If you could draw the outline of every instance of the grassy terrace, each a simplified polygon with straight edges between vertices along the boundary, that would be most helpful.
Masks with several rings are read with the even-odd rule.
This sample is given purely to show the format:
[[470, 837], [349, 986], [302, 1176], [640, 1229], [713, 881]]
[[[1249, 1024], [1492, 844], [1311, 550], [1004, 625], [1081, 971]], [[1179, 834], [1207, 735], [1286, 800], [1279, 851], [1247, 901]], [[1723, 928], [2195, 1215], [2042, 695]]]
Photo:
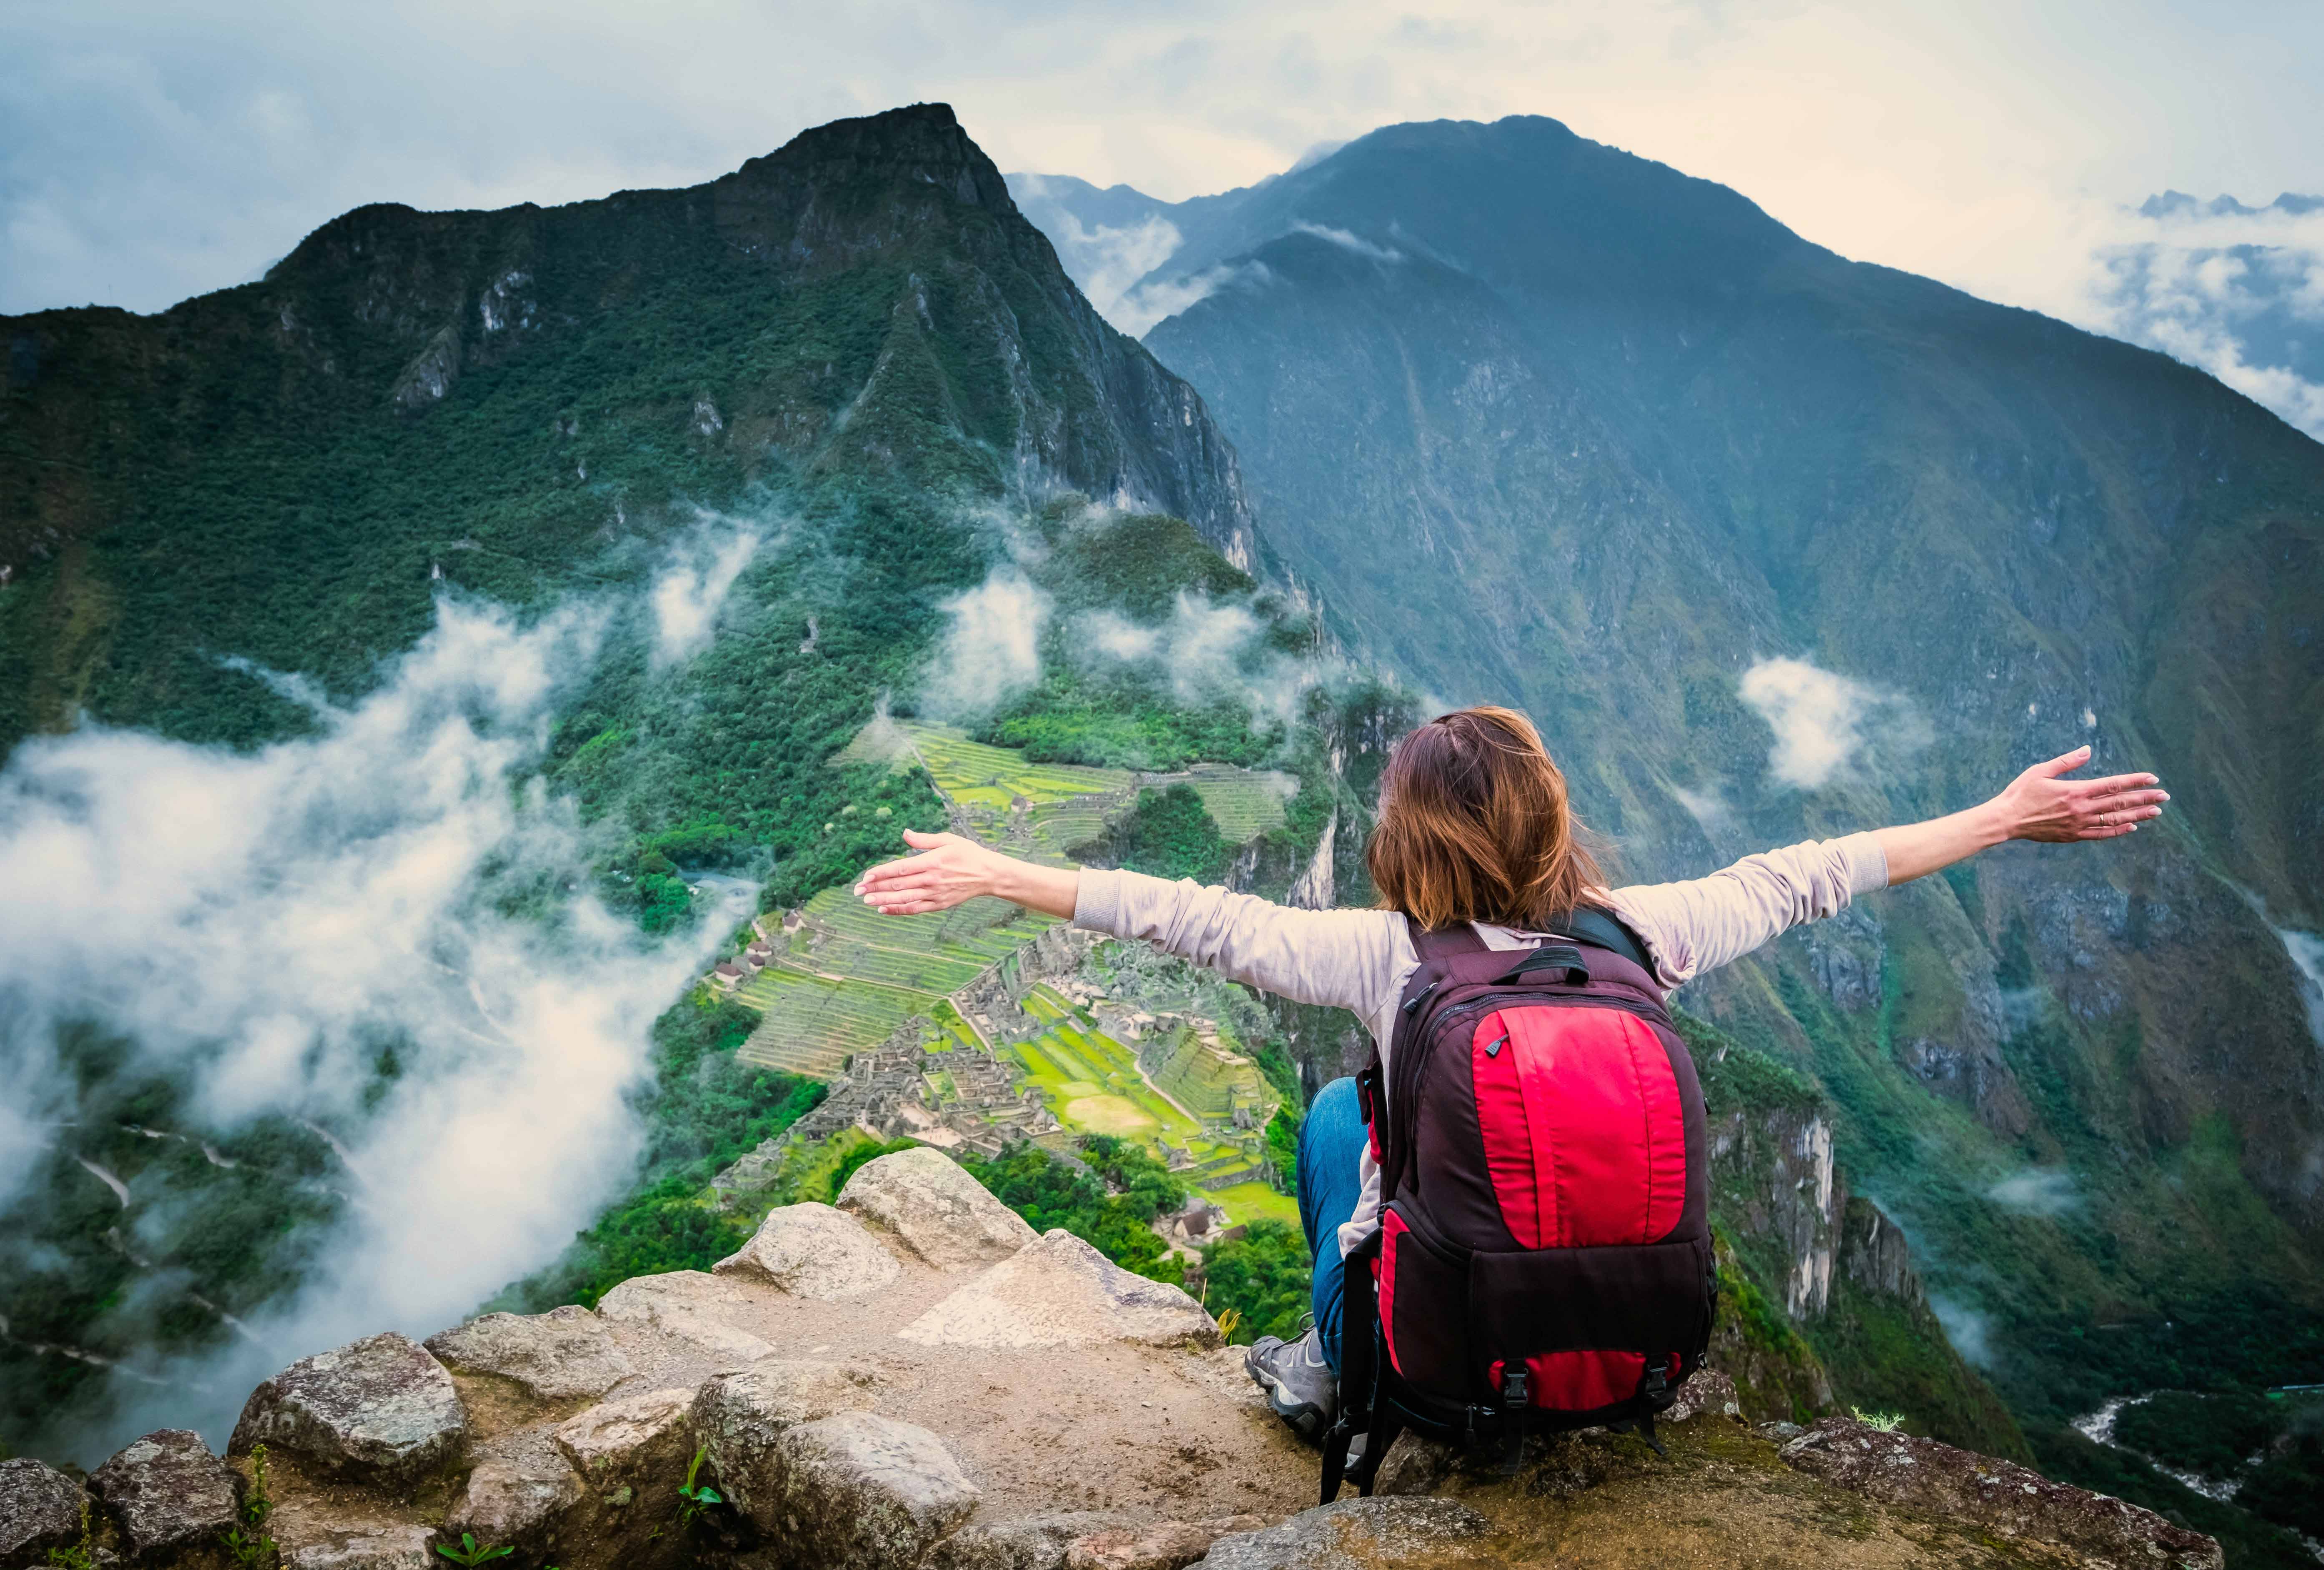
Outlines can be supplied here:
[[[1152, 1087], [1139, 1072], [1134, 1052], [1050, 989], [1038, 986], [1025, 999], [1025, 1009], [1049, 1027], [1039, 1036], [1010, 1048], [1059, 1122], [1078, 1131], [1111, 1134], [1140, 1141], [1163, 1154], [1174, 1149], [1185, 1150], [1198, 1164], [1194, 1177], [1237, 1223], [1268, 1216], [1296, 1223], [1296, 1204], [1268, 1185], [1237, 1148], [1209, 1139], [1198, 1121]], [[1217, 1177], [1230, 1179], [1222, 1187], [1210, 1187]]]
[[1199, 763], [1187, 771], [1185, 780], [1201, 799], [1209, 816], [1218, 824], [1222, 838], [1231, 845], [1241, 845], [1283, 825], [1286, 820], [1284, 802], [1297, 788], [1294, 777], [1275, 771], [1255, 771], [1222, 764]]
[[1055, 923], [1000, 900], [978, 899], [950, 911], [913, 917], [884, 917], [866, 908], [844, 888], [816, 894], [805, 909], [806, 919], [773, 964], [738, 991], [738, 1001], [761, 1011], [765, 1018], [740, 1051], [744, 1059], [826, 1078], [840, 1072], [849, 1054], [875, 1047], [913, 1013], [947, 1020], [954, 1037], [973, 1046], [974, 1038], [943, 1000]]

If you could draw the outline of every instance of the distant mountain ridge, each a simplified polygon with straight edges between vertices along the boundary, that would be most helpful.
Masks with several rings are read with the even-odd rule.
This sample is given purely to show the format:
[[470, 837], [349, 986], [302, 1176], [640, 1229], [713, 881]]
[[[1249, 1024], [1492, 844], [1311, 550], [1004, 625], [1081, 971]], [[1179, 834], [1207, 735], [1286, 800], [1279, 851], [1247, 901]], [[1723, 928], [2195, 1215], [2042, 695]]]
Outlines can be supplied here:
[[[2015, 847], [1860, 907], [1689, 990], [1692, 1006], [1810, 1071], [1840, 1103], [1839, 1146], [1869, 1191], [1909, 1226], [1933, 1287], [2054, 1464], [2085, 1454], [2060, 1422], [2119, 1381], [2288, 1379], [2226, 1350], [2279, 1325], [2303, 1347], [2277, 1366], [2324, 1369], [2324, 1057], [2282, 928], [2324, 928], [2324, 447], [2209, 377], [2165, 357], [1813, 245], [1734, 191], [1524, 117], [1387, 126], [1303, 169], [1188, 209], [1103, 192], [1110, 208], [1180, 228], [1177, 248], [1129, 287], [1177, 303], [1145, 342], [1201, 391], [1239, 450], [1270, 563], [1314, 594], [1337, 633], [1452, 700], [1517, 701], [1539, 718], [1628, 877], [1696, 873], [1749, 848], [1967, 806], [2030, 762], [2092, 741], [2099, 770], [2154, 767], [2175, 797], [2163, 830], [2105, 849]], [[1771, 728], [1836, 743], [1837, 767], [1777, 767]], [[2202, 1366], [2147, 1338], [2201, 1321]], [[2029, 1204], [2012, 1172], [2056, 1173], [2060, 1201]]]

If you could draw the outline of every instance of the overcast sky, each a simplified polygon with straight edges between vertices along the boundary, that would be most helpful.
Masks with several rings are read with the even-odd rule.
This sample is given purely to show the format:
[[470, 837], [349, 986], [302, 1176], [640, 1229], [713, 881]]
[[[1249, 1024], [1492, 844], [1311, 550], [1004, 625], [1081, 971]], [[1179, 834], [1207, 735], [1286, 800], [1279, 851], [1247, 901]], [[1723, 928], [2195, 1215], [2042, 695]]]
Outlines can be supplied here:
[[[1003, 169], [1073, 174], [1176, 199], [1245, 183], [1284, 168], [1309, 148], [1402, 119], [1548, 114], [1590, 136], [1734, 186], [1805, 236], [1849, 255], [1928, 273], [1980, 294], [2159, 341], [2152, 321], [2177, 317], [2178, 353], [2202, 361], [2264, 283], [2274, 320], [2324, 320], [2324, 215], [2272, 217], [2198, 234], [2138, 218], [2129, 209], [2165, 188], [2265, 205], [2281, 191], [2324, 191], [2324, 5], [2310, 0], [1729, 4], [1724, 0], [1582, 0], [1541, 5], [1209, 0], [828, 5], [394, 0], [368, 6], [7, 0], [0, 29], [0, 312], [98, 301], [144, 310], [252, 277], [336, 212], [383, 199], [429, 208], [559, 201], [712, 177], [822, 121], [919, 99], [946, 99]], [[2246, 387], [2296, 416], [2318, 375], [2267, 388], [2250, 365]], [[2161, 246], [2137, 265], [2136, 300], [2123, 300], [2124, 247]], [[2268, 245], [2273, 273], [2219, 245]]]

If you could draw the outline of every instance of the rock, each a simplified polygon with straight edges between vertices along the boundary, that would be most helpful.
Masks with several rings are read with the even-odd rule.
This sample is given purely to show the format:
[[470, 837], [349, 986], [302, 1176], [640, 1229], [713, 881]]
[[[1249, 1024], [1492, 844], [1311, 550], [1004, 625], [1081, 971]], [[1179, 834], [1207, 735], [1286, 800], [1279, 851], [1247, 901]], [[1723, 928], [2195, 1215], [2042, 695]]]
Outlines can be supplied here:
[[472, 1469], [464, 1490], [444, 1519], [448, 1538], [472, 1532], [480, 1542], [513, 1547], [530, 1555], [548, 1546], [561, 1518], [581, 1501], [582, 1482], [561, 1453], [542, 1445], [535, 1455], [484, 1458]]
[[601, 1319], [586, 1309], [567, 1304], [539, 1316], [492, 1313], [429, 1338], [425, 1347], [449, 1368], [462, 1373], [495, 1375], [513, 1381], [536, 1399], [551, 1401], [599, 1397], [634, 1371]]
[[1221, 1338], [1207, 1312], [1178, 1288], [1121, 1270], [1085, 1242], [1056, 1228], [961, 1287], [898, 1333], [901, 1338], [922, 1344], [999, 1348], [1080, 1346], [1118, 1340], [1150, 1344], [1217, 1347]]
[[870, 1374], [831, 1362], [772, 1359], [706, 1381], [691, 1407], [692, 1427], [729, 1500], [755, 1519], [779, 1497], [778, 1476], [782, 1465], [777, 1442], [790, 1428], [872, 1406], [875, 1382]]
[[1392, 1570], [1404, 1565], [1494, 1565], [1478, 1544], [1490, 1525], [1480, 1513], [1440, 1498], [1376, 1498], [1342, 1501], [1307, 1510], [1274, 1528], [1222, 1538], [1199, 1564], [1206, 1570]]
[[2052, 1482], [2024, 1467], [1899, 1432], [1885, 1432], [1849, 1418], [1827, 1418], [1783, 1446], [1781, 1457], [1800, 1471], [1881, 1501], [1974, 1525], [2000, 1538], [2043, 1540], [2124, 1565], [2171, 1566], [2174, 1570], [2219, 1570], [2225, 1561], [2218, 1542], [2126, 1501]]
[[744, 1248], [713, 1267], [718, 1276], [737, 1275], [763, 1279], [795, 1296], [827, 1300], [858, 1297], [890, 1283], [901, 1272], [894, 1255], [851, 1216], [829, 1205], [811, 1202], [772, 1209]]
[[554, 1442], [575, 1470], [593, 1487], [615, 1486], [659, 1471], [682, 1473], [696, 1445], [687, 1418], [697, 1393], [690, 1388], [672, 1388], [601, 1403], [588, 1408], [555, 1429]]
[[739, 1366], [773, 1354], [775, 1348], [769, 1343], [732, 1322], [756, 1307], [741, 1283], [691, 1270], [626, 1279], [604, 1294], [597, 1311], [604, 1319], [649, 1325], [688, 1344], [728, 1366]]
[[940, 1269], [966, 1267], [1006, 1259], [1034, 1240], [1033, 1229], [955, 1163], [934, 1149], [922, 1147], [872, 1159], [853, 1174], [838, 1197], [837, 1205], [894, 1234], [919, 1257]]
[[238, 1522], [239, 1481], [208, 1447], [198, 1434], [189, 1430], [160, 1430], [139, 1438], [104, 1464], [90, 1476], [90, 1488], [105, 1503], [132, 1555], [140, 1557], [198, 1542], [204, 1544]]
[[1217, 1540], [1230, 1534], [1256, 1531], [1267, 1525], [1263, 1517], [1243, 1515], [1195, 1522], [1167, 1522], [1140, 1528], [1117, 1528], [1087, 1534], [1071, 1544], [1065, 1557], [1065, 1570], [1178, 1570], [1203, 1558]]
[[431, 1554], [432, 1531], [423, 1525], [406, 1525], [351, 1531], [282, 1551], [282, 1570], [429, 1570], [449, 1562]]
[[38, 1562], [52, 1548], [69, 1547], [82, 1534], [85, 1497], [82, 1487], [63, 1474], [30, 1457], [0, 1461], [0, 1563]]
[[1130, 1525], [1127, 1518], [1113, 1512], [1077, 1511], [1050, 1513], [1003, 1522], [973, 1522], [942, 1541], [928, 1562], [928, 1570], [1064, 1570], [1070, 1547], [1078, 1539]]
[[294, 1362], [252, 1392], [230, 1439], [229, 1453], [244, 1454], [259, 1443], [300, 1455], [326, 1473], [373, 1481], [391, 1488], [409, 1489], [429, 1474], [456, 1463], [466, 1446], [468, 1416], [447, 1371], [428, 1351], [401, 1334], [389, 1332]]
[[780, 1536], [788, 1563], [816, 1565], [818, 1570], [901, 1570], [920, 1565], [938, 1541], [967, 1519], [981, 1497], [941, 1440], [925, 1429], [864, 1411], [849, 1411], [786, 1429], [774, 1440], [762, 1487], [743, 1510], [763, 1530]]
[[1405, 1497], [1432, 1494], [1460, 1462], [1460, 1452], [1452, 1445], [1425, 1438], [1408, 1430], [1398, 1436], [1382, 1460], [1373, 1480], [1376, 1496]]
[[1658, 1420], [1670, 1423], [1684, 1422], [1701, 1415], [1741, 1418], [1740, 1399], [1731, 1377], [1711, 1369], [1700, 1369], [1681, 1386], [1671, 1407]]

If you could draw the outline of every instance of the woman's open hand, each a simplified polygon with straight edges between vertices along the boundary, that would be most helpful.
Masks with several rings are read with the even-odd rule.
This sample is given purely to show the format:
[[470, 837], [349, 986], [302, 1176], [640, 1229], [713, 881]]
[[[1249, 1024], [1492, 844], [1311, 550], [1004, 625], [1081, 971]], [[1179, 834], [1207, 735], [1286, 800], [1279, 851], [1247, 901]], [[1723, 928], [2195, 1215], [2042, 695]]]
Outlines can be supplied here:
[[2168, 798], [2153, 774], [2135, 773], [2073, 781], [2061, 777], [2089, 762], [2091, 751], [2088, 745], [2026, 770], [1990, 803], [2005, 838], [2057, 843], [2107, 839], [2132, 833], [2144, 821], [2159, 817]]
[[903, 839], [917, 854], [869, 869], [856, 882], [854, 892], [883, 914], [914, 914], [950, 909], [981, 894], [992, 892], [997, 871], [1010, 859], [958, 835], [904, 830]]

